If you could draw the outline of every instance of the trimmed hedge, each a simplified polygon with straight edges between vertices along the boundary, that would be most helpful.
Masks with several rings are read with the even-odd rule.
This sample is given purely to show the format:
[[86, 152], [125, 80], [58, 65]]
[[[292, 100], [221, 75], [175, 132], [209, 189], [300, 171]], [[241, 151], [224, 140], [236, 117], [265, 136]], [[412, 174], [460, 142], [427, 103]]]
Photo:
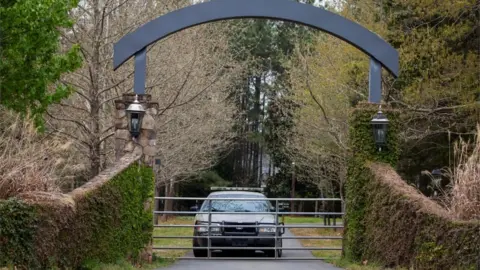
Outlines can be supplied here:
[[396, 137], [400, 129], [399, 120], [400, 112], [389, 108], [382, 108], [382, 112], [386, 115], [390, 122], [387, 132], [387, 145], [381, 152], [377, 152], [374, 141], [372, 126], [370, 122], [373, 117], [378, 111], [378, 105], [360, 103], [350, 114], [349, 123], [349, 146], [352, 152], [352, 156], [348, 164], [347, 175], [347, 180], [345, 189], [346, 195], [346, 224], [344, 242], [344, 256], [351, 261], [360, 261], [364, 252], [365, 244], [365, 226], [364, 222], [365, 208], [368, 201], [367, 194], [367, 186], [370, 180], [371, 180], [365, 172], [368, 169], [365, 167], [366, 161], [380, 161], [385, 162], [394, 166], [398, 160], [399, 152], [399, 148], [398, 141]]
[[370, 121], [379, 108], [370, 104], [362, 104], [351, 112], [349, 127], [349, 145], [352, 151], [352, 156], [348, 166], [348, 172], [346, 186], [346, 224], [344, 242], [344, 255], [349, 261], [358, 262], [364, 260], [381, 264], [388, 267], [401, 266], [416, 269], [474, 269], [480, 262], [480, 222], [464, 222], [452, 220], [447, 212], [436, 203], [427, 198], [403, 181], [394, 169], [399, 155], [399, 144], [397, 136], [401, 128], [399, 111], [388, 109], [382, 109], [390, 121], [387, 137], [387, 149], [376, 152]]
[[480, 221], [456, 221], [451, 218], [448, 212], [435, 202], [429, 199], [409, 185], [397, 174], [393, 168], [385, 164], [369, 164], [365, 176], [371, 179], [366, 186], [368, 202], [365, 209], [364, 224], [365, 224], [364, 245], [362, 259], [365, 259], [378, 262], [386, 266], [401, 266], [427, 270], [442, 269], [475, 270], [480, 258]]
[[[17, 267], [32, 269], [42, 269], [55, 267], [66, 268], [78, 268], [88, 261], [95, 261], [105, 263], [112, 263], [121, 258], [138, 258], [139, 254], [150, 242], [153, 229], [153, 219], [151, 205], [146, 205], [153, 197], [154, 178], [152, 169], [134, 162], [111, 179], [77, 196], [60, 196], [47, 202], [43, 200], [33, 203], [34, 211], [24, 210], [29, 213], [35, 213], [34, 218], [38, 221], [33, 242], [28, 236], [18, 240], [9, 240], [17, 237], [17, 233], [6, 235], [0, 232], [0, 239], [6, 238], [8, 242], [17, 241], [16, 246], [24, 245], [30, 248], [33, 244], [35, 252], [25, 252], [19, 257], [17, 253], [13, 258], [6, 252], [7, 259], [0, 259], [1, 263], [15, 260]], [[18, 216], [10, 215], [6, 220], [12, 224], [29, 224], [31, 216], [20, 221]], [[31, 209], [20, 202], [25, 209]], [[17, 248], [12, 246], [5, 249]]]
[[16, 199], [11, 199], [7, 200], [0, 200], [0, 267], [4, 266], [23, 265], [30, 265], [35, 264], [34, 242], [37, 218], [36, 217], [35, 208]]

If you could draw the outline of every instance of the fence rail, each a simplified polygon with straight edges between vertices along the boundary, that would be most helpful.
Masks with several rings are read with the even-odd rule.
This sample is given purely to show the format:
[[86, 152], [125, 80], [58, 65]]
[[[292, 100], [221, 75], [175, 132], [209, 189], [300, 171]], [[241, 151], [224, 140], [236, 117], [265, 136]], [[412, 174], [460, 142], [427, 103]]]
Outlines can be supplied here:
[[[198, 211], [154, 211], [154, 216], [163, 215], [189, 216], [196, 215], [201, 215], [208, 216], [208, 220], [203, 221], [199, 224], [155, 224], [154, 227], [159, 228], [194, 228], [191, 235], [175, 235], [153, 236], [153, 239], [193, 239], [206, 239], [207, 245], [201, 246], [153, 246], [153, 250], [206, 250], [206, 257], [181, 257], [177, 259], [212, 259], [235, 260], [243, 259], [306, 260], [324, 260], [325, 258], [310, 256], [302, 256], [298, 257], [288, 256], [281, 258], [279, 251], [342, 251], [343, 245], [339, 247], [310, 246], [308, 247], [285, 247], [281, 243], [285, 240], [343, 240], [342, 236], [331, 235], [315, 236], [307, 236], [283, 235], [286, 229], [296, 228], [311, 229], [340, 229], [344, 227], [342, 223], [337, 225], [336, 219], [341, 218], [343, 222], [344, 210], [343, 200], [339, 198], [227, 198], [175, 197], [154, 197], [155, 200], [194, 201], [203, 201], [204, 207]], [[252, 212], [248, 211], [240, 211], [220, 212], [212, 211], [212, 202], [216, 201], [269, 201], [274, 203], [271, 211]], [[211, 219], [216, 215], [273, 215], [274, 222], [267, 223], [251, 222], [244, 222], [250, 224], [225, 224], [231, 222], [216, 222]], [[215, 257], [211, 254], [216, 250], [251, 250], [274, 251], [275, 257]], [[246, 246], [212, 246], [212, 240], [216, 239], [228, 239], [228, 241], [251, 239], [250, 241], [269, 239], [274, 241], [274, 245], [262, 247]], [[283, 218], [288, 215], [294, 217], [303, 216], [312, 216], [316, 217], [320, 216], [333, 218], [333, 224], [306, 223], [294, 224], [296, 223], [286, 224], [283, 222], [279, 222], [279, 217]], [[299, 212], [291, 211], [281, 211], [280, 207], [281, 201], [297, 202], [295, 201], [316, 202], [315, 212]], [[336, 212], [317, 211], [317, 202], [340, 202], [342, 211]], [[241, 235], [236, 235], [232, 231], [225, 235], [225, 229], [230, 228], [255, 228], [255, 230]], [[269, 228], [271, 235], [259, 235], [260, 228]], [[193, 231], [200, 228], [205, 228], [207, 229], [198, 235], [194, 235]]]

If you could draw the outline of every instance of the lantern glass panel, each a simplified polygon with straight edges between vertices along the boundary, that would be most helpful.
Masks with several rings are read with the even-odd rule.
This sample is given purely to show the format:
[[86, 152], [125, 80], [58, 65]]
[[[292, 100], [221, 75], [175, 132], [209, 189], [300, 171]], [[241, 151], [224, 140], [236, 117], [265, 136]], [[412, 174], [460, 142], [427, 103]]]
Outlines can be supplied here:
[[375, 143], [378, 144], [385, 144], [386, 140], [386, 125], [382, 124], [375, 124], [374, 127], [374, 135]]
[[130, 132], [131, 132], [133, 136], [138, 136], [140, 132], [141, 126], [141, 118], [140, 113], [137, 113], [133, 112], [131, 113], [130, 114]]

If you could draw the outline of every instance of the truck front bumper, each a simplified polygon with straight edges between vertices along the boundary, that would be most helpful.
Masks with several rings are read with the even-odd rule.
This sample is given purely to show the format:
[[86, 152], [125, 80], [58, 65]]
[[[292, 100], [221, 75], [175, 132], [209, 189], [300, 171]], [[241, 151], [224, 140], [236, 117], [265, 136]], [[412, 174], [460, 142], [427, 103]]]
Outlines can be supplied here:
[[[258, 236], [243, 236], [239, 239], [237, 235], [236, 238], [232, 238], [232, 236], [225, 235], [225, 236], [214, 235], [211, 239], [211, 246], [214, 247], [275, 247], [275, 235], [265, 234], [267, 235], [257, 235], [263, 238], [255, 238]], [[208, 238], [194, 238], [194, 246], [201, 247], [208, 247]], [[203, 234], [199, 236], [207, 236]]]

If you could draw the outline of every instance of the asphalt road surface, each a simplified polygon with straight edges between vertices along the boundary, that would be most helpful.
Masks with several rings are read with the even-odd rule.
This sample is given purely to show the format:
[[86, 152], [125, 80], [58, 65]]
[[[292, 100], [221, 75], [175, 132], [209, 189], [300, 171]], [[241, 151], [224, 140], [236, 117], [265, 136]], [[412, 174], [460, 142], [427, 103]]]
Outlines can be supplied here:
[[[234, 260], [225, 259], [221, 259], [221, 253], [212, 255], [218, 258], [209, 260], [199, 259], [201, 260], [181, 259], [173, 265], [159, 270], [232, 270], [299, 270], [335, 270], [342, 269], [318, 260], [287, 260], [291, 257], [314, 258], [310, 251], [306, 250], [284, 250], [282, 256], [282, 260], [261, 260], [264, 255], [260, 252], [248, 255], [254, 258], [244, 260], [232, 259]], [[301, 247], [301, 243], [295, 239], [283, 239], [283, 247]], [[293, 236], [287, 229], [284, 236]], [[185, 257], [193, 257], [193, 253], [189, 252]], [[242, 256], [228, 255], [224, 255], [230, 257], [240, 257]]]

